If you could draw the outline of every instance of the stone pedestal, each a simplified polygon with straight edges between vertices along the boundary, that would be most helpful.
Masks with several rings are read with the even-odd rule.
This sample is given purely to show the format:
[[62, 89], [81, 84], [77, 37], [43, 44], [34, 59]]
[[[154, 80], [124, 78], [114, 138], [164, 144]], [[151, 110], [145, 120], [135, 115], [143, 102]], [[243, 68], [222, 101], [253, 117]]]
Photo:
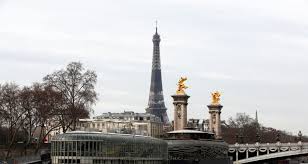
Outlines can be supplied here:
[[210, 104], [212, 105], [208, 105], [210, 117], [209, 122], [209, 131], [214, 133], [217, 140], [218, 139], [222, 139], [221, 130], [221, 117], [220, 119], [221, 110], [223, 106], [219, 104]]
[[180, 130], [184, 129], [187, 125], [187, 111], [188, 99], [190, 96], [183, 94], [184, 95], [177, 94], [172, 96], [174, 100], [173, 105], [174, 103], [174, 130]]

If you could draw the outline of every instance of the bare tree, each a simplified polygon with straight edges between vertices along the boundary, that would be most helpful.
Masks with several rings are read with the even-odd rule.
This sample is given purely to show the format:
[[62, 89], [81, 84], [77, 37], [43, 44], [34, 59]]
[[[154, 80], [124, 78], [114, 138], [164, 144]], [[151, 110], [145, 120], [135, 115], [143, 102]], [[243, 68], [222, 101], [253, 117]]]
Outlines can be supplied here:
[[22, 87], [24, 88], [20, 91], [19, 98], [22, 110], [25, 111], [25, 117], [22, 128], [25, 134], [25, 140], [24, 153], [27, 154], [27, 149], [30, 144], [31, 144], [34, 132], [36, 130], [38, 121], [38, 117], [36, 117], [35, 112], [36, 114], [36, 110], [34, 107], [34, 99], [32, 89], [29, 87]]
[[255, 143], [256, 141], [264, 143], [272, 143], [277, 142], [279, 135], [279, 141], [282, 142], [295, 142], [297, 137], [292, 135], [292, 134], [282, 130], [278, 130], [274, 128], [268, 127], [263, 126], [256, 121], [256, 120], [252, 118], [248, 115], [244, 113], [238, 113], [235, 118], [231, 117], [229, 119], [227, 124], [222, 126], [223, 135], [223, 139], [230, 144], [232, 144], [236, 142], [241, 142], [241, 140], [245, 143]]
[[74, 130], [76, 129], [76, 124], [79, 118], [84, 118], [89, 117], [90, 112], [92, 111], [91, 106], [96, 102], [97, 98], [97, 94], [94, 89], [97, 80], [97, 76], [95, 72], [90, 70], [85, 70], [80, 62], [72, 62], [67, 65], [66, 69], [62, 69], [46, 76], [43, 80], [47, 86], [51, 86], [57, 91], [61, 93], [64, 97], [64, 101], [63, 110], [59, 114], [60, 121], [62, 128], [63, 132], [65, 132], [69, 129]]
[[59, 92], [55, 91], [51, 86], [45, 86], [37, 83], [33, 85], [31, 89], [31, 93], [33, 97], [33, 109], [35, 109], [35, 111], [34, 115], [37, 119], [37, 126], [39, 129], [39, 135], [37, 144], [36, 149], [37, 152], [41, 145], [48, 134], [56, 128], [60, 127], [60, 122], [58, 114], [63, 110], [64, 99], [63, 95]]
[[26, 111], [21, 108], [20, 100], [19, 93], [20, 95], [20, 90], [18, 86], [16, 84], [12, 83], [7, 83], [0, 87], [0, 109], [2, 116], [4, 124], [2, 125], [8, 128], [8, 132], [7, 136], [8, 138], [6, 158], [7, 160], [11, 155], [12, 149], [13, 149], [17, 141], [16, 142], [16, 137], [21, 128], [23, 124], [25, 119], [25, 115]]
[[254, 123], [256, 121], [248, 115], [244, 113], [237, 113], [235, 118], [230, 117], [228, 121], [228, 125], [235, 128], [240, 128]]

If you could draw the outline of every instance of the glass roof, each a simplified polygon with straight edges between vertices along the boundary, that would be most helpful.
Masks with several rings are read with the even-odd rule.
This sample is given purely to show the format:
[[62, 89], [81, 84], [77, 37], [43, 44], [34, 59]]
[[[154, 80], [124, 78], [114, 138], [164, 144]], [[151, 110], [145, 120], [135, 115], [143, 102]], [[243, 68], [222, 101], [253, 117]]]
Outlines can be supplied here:
[[53, 137], [52, 141], [75, 141], [79, 140], [86, 141], [112, 141], [127, 142], [131, 141], [136, 142], [140, 142], [159, 143], [166, 143], [165, 141], [155, 138], [147, 136], [135, 135], [126, 134], [106, 133], [94, 132], [76, 131], [72, 131], [74, 132], [69, 132], [57, 135], [54, 137]]

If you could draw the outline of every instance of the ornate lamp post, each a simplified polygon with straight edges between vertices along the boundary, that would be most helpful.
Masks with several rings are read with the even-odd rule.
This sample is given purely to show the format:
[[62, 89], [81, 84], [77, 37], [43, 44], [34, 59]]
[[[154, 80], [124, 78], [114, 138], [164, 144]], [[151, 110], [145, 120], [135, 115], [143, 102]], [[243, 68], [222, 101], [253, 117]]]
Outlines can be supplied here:
[[280, 133], [281, 132], [277, 131], [276, 142], [279, 143], [280, 141]]
[[244, 138], [243, 133], [240, 133], [239, 139], [240, 137], [240, 143], [243, 144], [244, 144]]
[[300, 131], [299, 130], [298, 137], [299, 142], [303, 141], [302, 140], [302, 132]]
[[237, 143], [239, 143], [239, 134], [237, 132], [235, 136], [236, 142]]
[[259, 133], [259, 131], [257, 131], [256, 136], [256, 143], [260, 143], [261, 141], [261, 137]]

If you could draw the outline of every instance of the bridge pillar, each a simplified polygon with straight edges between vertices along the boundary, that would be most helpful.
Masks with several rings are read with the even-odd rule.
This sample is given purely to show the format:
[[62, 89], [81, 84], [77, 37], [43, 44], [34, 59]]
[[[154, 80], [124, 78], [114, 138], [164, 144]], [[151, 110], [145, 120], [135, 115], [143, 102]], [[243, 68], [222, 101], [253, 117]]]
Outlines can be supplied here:
[[249, 157], [249, 149], [247, 147], [246, 154], [246, 159], [250, 158]]
[[185, 94], [177, 94], [172, 96], [174, 100], [173, 105], [174, 103], [174, 130], [182, 130], [187, 127], [187, 112], [188, 98], [191, 97]]
[[238, 157], [239, 153], [238, 155], [238, 150], [236, 150], [236, 161], [238, 161]]
[[219, 104], [210, 104], [212, 105], [208, 105], [210, 117], [209, 122], [209, 128], [210, 132], [211, 132], [215, 133], [216, 139], [222, 139], [221, 128], [221, 117], [220, 119], [221, 110], [223, 106]]

